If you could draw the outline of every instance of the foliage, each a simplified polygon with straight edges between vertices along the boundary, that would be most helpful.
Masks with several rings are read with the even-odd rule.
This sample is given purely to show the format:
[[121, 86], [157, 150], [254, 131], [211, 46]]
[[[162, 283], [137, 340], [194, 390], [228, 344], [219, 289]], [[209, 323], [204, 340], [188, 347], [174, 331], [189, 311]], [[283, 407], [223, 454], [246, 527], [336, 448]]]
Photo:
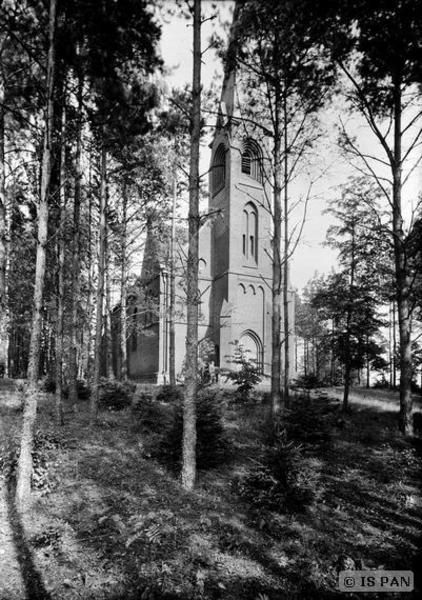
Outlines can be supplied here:
[[99, 408], [105, 410], [120, 411], [131, 406], [134, 390], [135, 388], [133, 384], [129, 382], [122, 382], [105, 378], [101, 378], [100, 383]]
[[[47, 393], [55, 393], [56, 389], [56, 382], [54, 377], [49, 374], [44, 376], [39, 385], [40, 391]], [[85, 380], [77, 380], [77, 395], [80, 400], [86, 400], [89, 398], [91, 391], [90, 387]], [[69, 393], [67, 386], [63, 391], [64, 396], [67, 397]]]
[[283, 423], [287, 433], [287, 437], [297, 443], [305, 444], [308, 446], [321, 446], [326, 447], [330, 439], [330, 433], [333, 423], [333, 414], [330, 410], [319, 403], [307, 397], [301, 397], [294, 400], [290, 409], [286, 412]]
[[295, 379], [295, 387], [302, 388], [308, 390], [315, 389], [321, 387], [325, 384], [313, 373], [309, 373], [311, 374], [301, 375]]
[[159, 402], [170, 403], [182, 401], [183, 393], [180, 387], [174, 387], [169, 385], [167, 386], [161, 386], [159, 390], [156, 395], [156, 400]]
[[235, 343], [234, 357], [228, 360], [237, 366], [236, 371], [229, 371], [227, 374], [227, 378], [234, 382], [234, 384], [238, 386], [237, 391], [242, 398], [247, 399], [251, 391], [256, 385], [262, 381], [262, 378], [259, 372], [258, 366], [249, 359], [247, 353], [239, 343]]
[[133, 408], [134, 415], [136, 419], [136, 425], [143, 431], [147, 431], [157, 433], [161, 432], [166, 423], [168, 425], [172, 418], [173, 409], [170, 405], [180, 400], [180, 396], [175, 394], [169, 385], [167, 390], [173, 394], [164, 395], [162, 390], [160, 399], [149, 394], [143, 393], [137, 398]]
[[319, 402], [313, 402], [307, 397], [295, 399], [290, 410], [285, 411], [282, 422], [277, 423], [275, 428], [273, 423], [267, 423], [268, 429], [264, 431], [266, 442], [264, 457], [261, 461], [253, 461], [253, 465], [238, 484], [239, 494], [258, 508], [262, 507], [271, 511], [282, 512], [301, 511], [314, 504], [320, 496], [320, 468], [319, 461], [311, 456], [317, 447], [320, 453], [328, 448], [331, 437], [330, 432], [333, 425], [333, 419], [330, 412]]
[[39, 387], [40, 391], [47, 393], [55, 393], [56, 389], [56, 382], [54, 377], [53, 377], [49, 374], [48, 374], [44, 376], [39, 384]]
[[248, 500], [258, 509], [279, 512], [300, 512], [315, 502], [319, 496], [319, 477], [318, 462], [308, 457], [302, 446], [295, 441], [288, 441], [286, 429], [279, 428], [273, 435], [272, 443], [267, 446], [263, 462], [253, 461], [254, 464], [239, 481], [237, 487], [240, 496]]
[[[197, 436], [196, 453], [198, 469], [206, 470], [219, 466], [227, 460], [229, 447], [223, 424], [223, 412], [224, 408], [223, 401], [216, 391], [201, 391], [198, 395], [196, 408], [197, 412]], [[169, 406], [168, 419], [162, 423], [163, 430], [159, 440], [153, 440], [157, 447], [150, 449], [152, 455], [171, 468], [179, 469], [182, 458], [183, 420], [183, 404], [180, 400]]]
[[[34, 437], [34, 445], [32, 455], [33, 467], [31, 481], [31, 488], [43, 494], [49, 493], [53, 487], [53, 482], [51, 478], [49, 468], [51, 461], [51, 457], [50, 450], [54, 455], [62, 446], [62, 441], [60, 437], [54, 434], [41, 433], [39, 430]], [[0, 474], [4, 479], [9, 489], [13, 489], [16, 485], [16, 481], [19, 453], [19, 445], [16, 439], [12, 439], [7, 444], [0, 447]]]
[[329, 327], [327, 322], [319, 317], [317, 308], [312, 303], [312, 299], [315, 292], [324, 280], [316, 273], [314, 277], [308, 282], [303, 291], [302, 297], [296, 293], [295, 304], [295, 332], [297, 337], [302, 341], [303, 347], [303, 353], [299, 367], [303, 372], [305, 378], [314, 377], [318, 380], [323, 380], [328, 372], [332, 373], [333, 369]]

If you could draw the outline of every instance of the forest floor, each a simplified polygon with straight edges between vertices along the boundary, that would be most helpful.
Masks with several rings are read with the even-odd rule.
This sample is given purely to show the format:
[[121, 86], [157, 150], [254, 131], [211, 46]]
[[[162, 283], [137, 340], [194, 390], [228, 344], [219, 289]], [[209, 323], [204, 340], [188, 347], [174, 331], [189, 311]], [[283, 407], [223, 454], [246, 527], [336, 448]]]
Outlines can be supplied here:
[[[38, 476], [43, 484], [34, 492], [32, 506], [23, 516], [14, 509], [12, 495], [1, 477], [0, 518], [0, 600], [79, 599], [103, 600], [158, 599], [287, 600], [358, 598], [417, 598], [419, 593], [348, 595], [337, 590], [337, 570], [344, 561], [366, 569], [422, 570], [421, 559], [422, 536], [421, 437], [404, 441], [397, 431], [397, 394], [383, 391], [354, 390], [351, 395], [351, 412], [345, 417], [340, 416], [340, 389], [328, 389], [312, 396], [311, 403], [328, 416], [329, 442], [308, 447], [318, 479], [318, 499], [302, 512], [257, 510], [239, 492], [238, 482], [263, 454], [263, 432], [267, 423], [268, 407], [260, 403], [226, 404], [225, 426], [233, 450], [229, 461], [218, 468], [200, 474], [195, 492], [184, 492], [175, 476], [145, 451], [145, 436], [133, 410], [101, 413], [97, 427], [90, 427], [86, 403], [80, 402], [78, 414], [67, 413], [64, 428], [55, 426], [52, 395], [41, 396], [37, 426], [40, 449]], [[1, 446], [4, 469], [8, 456], [12, 464], [21, 425], [18, 394], [5, 382], [0, 385]], [[418, 400], [415, 422], [421, 426], [421, 408]]]

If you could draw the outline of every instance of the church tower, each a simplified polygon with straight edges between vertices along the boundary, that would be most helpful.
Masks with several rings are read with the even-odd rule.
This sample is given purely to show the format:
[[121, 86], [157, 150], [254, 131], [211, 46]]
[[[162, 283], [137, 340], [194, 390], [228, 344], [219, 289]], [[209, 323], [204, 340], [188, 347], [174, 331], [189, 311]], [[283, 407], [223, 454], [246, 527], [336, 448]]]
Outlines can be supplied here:
[[217, 213], [211, 228], [210, 271], [212, 283], [210, 313], [210, 331], [215, 346], [216, 362], [223, 369], [230, 366], [227, 359], [234, 354], [234, 343], [239, 342], [263, 372], [269, 373], [271, 356], [271, 285], [272, 269], [270, 243], [271, 230], [270, 201], [271, 195], [265, 170], [266, 166], [259, 140], [248, 134], [239, 113], [234, 69], [225, 79], [216, 130], [212, 146], [209, 186], [210, 195], [209, 206], [210, 212]]

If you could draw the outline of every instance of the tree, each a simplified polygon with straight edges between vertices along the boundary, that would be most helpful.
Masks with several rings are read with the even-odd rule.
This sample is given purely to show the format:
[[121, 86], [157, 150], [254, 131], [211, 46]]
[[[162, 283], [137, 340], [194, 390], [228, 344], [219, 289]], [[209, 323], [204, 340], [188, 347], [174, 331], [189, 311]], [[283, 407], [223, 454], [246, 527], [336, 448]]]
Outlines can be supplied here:
[[295, 302], [295, 319], [296, 337], [302, 340], [302, 358], [303, 376], [306, 378], [310, 377], [320, 382], [335, 379], [335, 365], [334, 365], [330, 331], [328, 324], [325, 320], [321, 319], [318, 310], [313, 304], [313, 297], [324, 285], [324, 280], [316, 273], [314, 278], [308, 282], [303, 291], [302, 297], [298, 296]]
[[335, 351], [340, 361], [344, 366], [344, 385], [343, 410], [347, 410], [352, 370], [359, 369], [376, 356], [380, 349], [373, 339], [382, 323], [377, 313], [377, 307], [382, 297], [385, 280], [391, 280], [392, 268], [392, 257], [379, 206], [379, 191], [362, 178], [353, 178], [343, 187], [341, 198], [332, 202], [328, 211], [336, 217], [340, 224], [331, 226], [327, 233], [327, 243], [332, 247], [338, 249], [338, 261], [343, 268], [341, 272], [331, 274], [324, 287], [313, 299], [314, 305], [327, 311], [329, 318], [334, 319], [335, 327], [333, 334]]
[[[316, 121], [317, 112], [323, 105], [332, 82], [332, 65], [321, 50], [320, 43], [321, 34], [326, 25], [323, 7], [304, 0], [299, 3], [288, 0], [267, 0], [263, 2], [249, 1], [238, 5], [238, 12], [235, 17], [234, 38], [230, 60], [241, 66], [244, 79], [244, 87], [249, 90], [245, 104], [254, 107], [247, 115], [244, 127], [250, 132], [258, 132], [265, 149], [264, 159], [270, 166], [270, 179], [267, 183], [272, 191], [272, 198], [267, 198], [267, 208], [271, 213], [273, 224], [272, 243], [272, 343], [271, 386], [272, 406], [275, 414], [280, 410], [281, 394], [281, 350], [284, 345], [284, 398], [287, 405], [289, 400], [290, 366], [290, 338], [293, 325], [290, 321], [289, 266], [291, 256], [300, 237], [302, 226], [290, 228], [291, 211], [298, 205], [298, 198], [292, 199], [292, 182], [300, 172], [304, 172], [304, 159], [319, 134]], [[285, 335], [282, 339], [282, 320]]]
[[183, 450], [181, 478], [183, 487], [188, 490], [192, 489], [195, 483], [196, 475], [196, 409], [198, 366], [198, 318], [199, 314], [198, 281], [198, 258], [200, 219], [199, 210], [199, 196], [200, 186], [199, 163], [201, 124], [201, 63], [202, 59], [201, 46], [201, 0], [194, 0], [193, 7], [193, 59], [192, 100], [190, 121], [191, 127], [191, 140], [189, 182], [189, 214], [188, 218], [189, 232], [189, 239], [187, 269], [187, 295], [186, 299], [187, 313], [186, 353], [184, 406], [183, 411]]
[[408, 235], [405, 222], [405, 207], [403, 203], [403, 189], [420, 160], [420, 141], [422, 133], [422, 112], [420, 108], [421, 91], [422, 27], [420, 16], [420, 2], [416, 0], [376, 0], [369, 5], [360, 1], [347, 3], [344, 15], [349, 25], [348, 34], [337, 47], [337, 60], [350, 85], [347, 94], [348, 100], [363, 118], [378, 144], [379, 152], [369, 152], [359, 146], [354, 138], [344, 128], [342, 138], [343, 145], [348, 154], [359, 161], [358, 168], [374, 179], [385, 197], [391, 216], [391, 233], [394, 246], [395, 268], [395, 283], [397, 300], [400, 354], [400, 430], [406, 435], [413, 435], [412, 398], [411, 392], [412, 362], [411, 350], [412, 308], [411, 302], [412, 278], [409, 271], [408, 250]]
[[22, 507], [29, 501], [32, 467], [32, 452], [37, 406], [37, 385], [39, 370], [40, 345], [42, 318], [42, 307], [44, 286], [47, 235], [49, 204], [49, 199], [52, 158], [53, 102], [55, 67], [55, 39], [56, 17], [56, 0], [50, 0], [49, 6], [48, 47], [47, 66], [45, 120], [43, 156], [40, 196], [38, 208], [38, 233], [34, 296], [34, 305], [32, 321], [28, 373], [28, 380], [25, 395], [22, 432], [17, 476], [16, 499], [18, 505]]

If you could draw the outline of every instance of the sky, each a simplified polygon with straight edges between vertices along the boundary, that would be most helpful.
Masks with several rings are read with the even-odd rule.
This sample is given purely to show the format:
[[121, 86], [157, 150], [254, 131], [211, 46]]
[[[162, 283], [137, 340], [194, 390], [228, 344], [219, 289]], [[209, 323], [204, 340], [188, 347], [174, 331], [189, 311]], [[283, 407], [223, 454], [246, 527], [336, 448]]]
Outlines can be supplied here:
[[[325, 173], [313, 187], [312, 196], [308, 204], [306, 219], [301, 238], [291, 262], [291, 284], [300, 291], [316, 273], [327, 274], [336, 264], [336, 251], [324, 246], [327, 229], [334, 222], [332, 217], [325, 213], [329, 200], [334, 200], [340, 196], [340, 186], [353, 174], [358, 174], [341, 157], [335, 141], [338, 116], [344, 107], [339, 103], [327, 109], [323, 117], [327, 131], [331, 131], [322, 147], [318, 148], [320, 169]], [[165, 66], [171, 70], [168, 76], [168, 82], [173, 87], [181, 87], [192, 80], [192, 27], [190, 22], [174, 15], [163, 24], [161, 50]], [[216, 3], [209, 0], [203, 0], [202, 4], [205, 17], [216, 13], [213, 4], [217, 6], [217, 18], [204, 22], [202, 29], [202, 47], [206, 48], [210, 35], [215, 31], [223, 35], [228, 35], [228, 24], [231, 19], [232, 0], [220, 0]], [[222, 82], [222, 66], [213, 50], [209, 50], [203, 55], [202, 80], [205, 87], [218, 85], [218, 77]], [[373, 140], [367, 137], [358, 122], [351, 123], [351, 130], [358, 135], [361, 142], [371, 147]], [[201, 153], [201, 167], [204, 173], [208, 168], [210, 157], [210, 150], [205, 143]], [[304, 194], [308, 184], [303, 183], [297, 187], [297, 194]], [[420, 190], [421, 175], [416, 184]]]

